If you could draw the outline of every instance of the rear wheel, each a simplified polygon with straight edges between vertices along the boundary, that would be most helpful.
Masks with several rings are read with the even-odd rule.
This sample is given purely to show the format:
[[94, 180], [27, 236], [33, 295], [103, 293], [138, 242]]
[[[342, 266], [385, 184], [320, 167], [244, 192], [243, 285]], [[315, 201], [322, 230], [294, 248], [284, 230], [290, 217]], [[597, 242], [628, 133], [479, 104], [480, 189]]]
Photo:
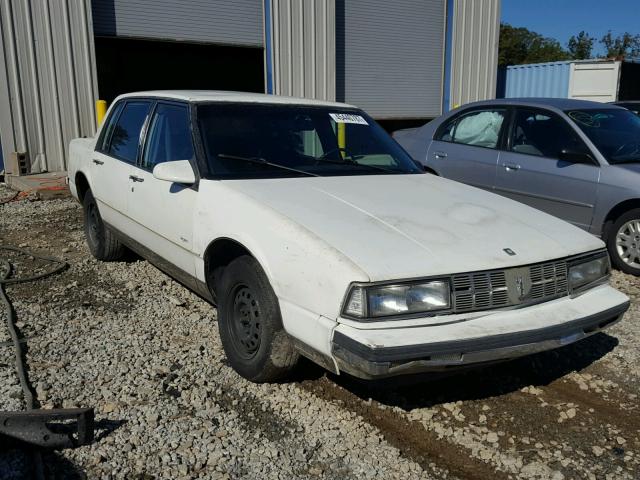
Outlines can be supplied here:
[[85, 195], [83, 200], [85, 233], [86, 239], [90, 252], [96, 259], [104, 261], [111, 261], [120, 259], [123, 255], [124, 251], [124, 247], [116, 238], [109, 228], [103, 222], [96, 202], [90, 190]]
[[607, 240], [607, 246], [611, 259], [613, 265], [623, 272], [635, 275], [640, 275], [640, 208], [633, 209], [620, 216], [608, 229]]
[[242, 376], [254, 382], [270, 382], [282, 378], [294, 367], [298, 359], [298, 354], [283, 327], [278, 302], [266, 275], [257, 261], [251, 256], [241, 256], [230, 263], [224, 270], [217, 284], [218, 312], [219, 327], [222, 343], [230, 365]]

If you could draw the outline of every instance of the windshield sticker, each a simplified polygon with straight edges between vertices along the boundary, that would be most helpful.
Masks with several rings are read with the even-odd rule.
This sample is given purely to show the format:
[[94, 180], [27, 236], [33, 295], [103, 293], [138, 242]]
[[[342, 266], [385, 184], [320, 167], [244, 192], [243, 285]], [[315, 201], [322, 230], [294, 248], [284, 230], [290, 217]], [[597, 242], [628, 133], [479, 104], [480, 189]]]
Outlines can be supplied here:
[[367, 121], [363, 117], [359, 115], [354, 114], [338, 113], [329, 113], [330, 117], [337, 123], [346, 123], [353, 124], [368, 125]]
[[605, 120], [611, 116], [604, 113], [599, 113], [591, 114], [584, 111], [572, 111], [567, 115], [571, 118], [578, 123], [582, 124], [589, 127], [598, 128], [600, 127], [600, 121]]

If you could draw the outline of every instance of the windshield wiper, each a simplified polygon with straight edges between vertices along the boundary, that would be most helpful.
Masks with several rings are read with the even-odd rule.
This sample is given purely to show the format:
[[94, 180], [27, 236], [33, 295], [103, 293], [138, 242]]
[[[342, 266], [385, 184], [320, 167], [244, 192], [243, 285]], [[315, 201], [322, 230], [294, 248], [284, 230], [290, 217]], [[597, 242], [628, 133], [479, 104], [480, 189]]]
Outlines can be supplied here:
[[301, 174], [308, 176], [319, 177], [320, 175], [310, 172], [289, 167], [279, 164], [270, 162], [262, 157], [247, 157], [221, 153], [222, 154], [217, 154], [217, 157], [222, 158], [234, 160], [238, 160], [252, 163], [261, 165], [265, 165]]
[[381, 171], [386, 173], [390, 173], [394, 174], [400, 172], [375, 165], [363, 164], [358, 162], [352, 159], [348, 160], [339, 161], [328, 159], [329, 158], [318, 157], [316, 159], [316, 163], [327, 163], [339, 165], [350, 165], [362, 167], [367, 168], [371, 170]]
[[615, 159], [614, 161], [613, 157], [610, 162], [611, 165], [625, 164], [630, 163], [640, 163], [640, 157], [633, 157], [631, 158], [627, 158]]

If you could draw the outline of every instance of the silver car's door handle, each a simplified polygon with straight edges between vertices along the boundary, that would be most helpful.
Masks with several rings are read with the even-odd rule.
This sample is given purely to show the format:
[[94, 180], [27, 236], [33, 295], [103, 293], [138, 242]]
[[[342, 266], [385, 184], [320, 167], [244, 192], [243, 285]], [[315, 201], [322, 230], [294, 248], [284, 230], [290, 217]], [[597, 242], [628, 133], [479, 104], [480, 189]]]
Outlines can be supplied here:
[[434, 152], [434, 156], [436, 159], [440, 159], [447, 158], [447, 153], [443, 152]]
[[94, 159], [92, 160], [94, 164], [99, 165], [103, 165], [104, 163], [105, 162], [100, 160]]
[[130, 179], [134, 182], [144, 182], [144, 179], [140, 177], [133, 175], [129, 175], [129, 179]]
[[516, 171], [520, 169], [520, 165], [516, 164], [508, 163], [503, 163], [502, 166], [508, 171]]

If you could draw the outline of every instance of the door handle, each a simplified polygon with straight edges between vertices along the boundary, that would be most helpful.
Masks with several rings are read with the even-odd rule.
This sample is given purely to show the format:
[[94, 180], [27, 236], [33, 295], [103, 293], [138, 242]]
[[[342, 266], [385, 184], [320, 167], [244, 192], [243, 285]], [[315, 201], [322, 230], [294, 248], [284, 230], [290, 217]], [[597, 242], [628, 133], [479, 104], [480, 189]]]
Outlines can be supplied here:
[[94, 164], [99, 165], [103, 165], [104, 163], [105, 162], [97, 159], [94, 159], [92, 160]]
[[503, 163], [502, 166], [508, 171], [516, 171], [520, 169], [521, 168], [520, 165], [516, 164], [508, 163]]
[[144, 182], [144, 179], [140, 177], [133, 175], [129, 175], [129, 179], [133, 181], [134, 182]]
[[434, 152], [434, 157], [437, 159], [442, 159], [447, 158], [447, 153], [443, 152]]

